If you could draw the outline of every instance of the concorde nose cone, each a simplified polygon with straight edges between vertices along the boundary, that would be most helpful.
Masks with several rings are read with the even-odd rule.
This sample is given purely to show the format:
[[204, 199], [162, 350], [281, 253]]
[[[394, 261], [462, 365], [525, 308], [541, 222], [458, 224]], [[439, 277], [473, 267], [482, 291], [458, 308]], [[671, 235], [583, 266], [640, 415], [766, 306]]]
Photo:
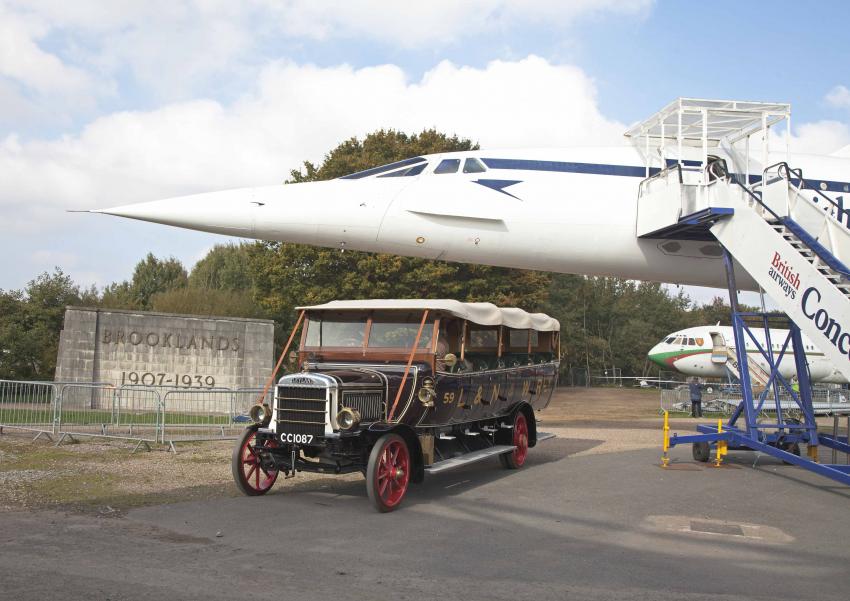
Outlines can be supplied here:
[[255, 188], [238, 189], [193, 195], [119, 206], [110, 208], [95, 209], [90, 212], [122, 217], [215, 233], [245, 237], [252, 237], [255, 225], [254, 209], [259, 205], [255, 200]]
[[378, 239], [379, 230], [392, 200], [409, 182], [403, 177], [361, 180], [334, 180], [238, 189], [179, 197], [90, 211], [99, 213], [231, 236], [308, 244], [318, 246], [377, 252], [389, 251]]

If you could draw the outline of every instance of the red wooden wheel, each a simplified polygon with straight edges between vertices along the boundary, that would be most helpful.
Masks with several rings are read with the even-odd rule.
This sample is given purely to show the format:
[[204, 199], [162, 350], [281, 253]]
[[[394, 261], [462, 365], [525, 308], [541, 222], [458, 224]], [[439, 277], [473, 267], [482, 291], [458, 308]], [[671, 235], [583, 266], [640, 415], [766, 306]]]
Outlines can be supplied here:
[[387, 434], [380, 438], [372, 449], [367, 469], [367, 493], [371, 501], [380, 512], [388, 512], [394, 510], [401, 502], [407, 490], [410, 478], [411, 464], [409, 451], [404, 439], [395, 434]]
[[[258, 454], [254, 448], [256, 444], [256, 430], [247, 429], [243, 434], [234, 448], [232, 456], [232, 471], [235, 482], [240, 491], [249, 496], [255, 496], [262, 495], [268, 492], [276, 481], [279, 471], [275, 469], [268, 469], [261, 465]], [[278, 446], [274, 440], [266, 440], [263, 446], [269, 448]]]
[[528, 439], [529, 433], [527, 419], [522, 411], [518, 411], [514, 422], [512, 443], [515, 448], [513, 452], [500, 455], [503, 466], [509, 469], [516, 469], [520, 467], [525, 463], [528, 452]]

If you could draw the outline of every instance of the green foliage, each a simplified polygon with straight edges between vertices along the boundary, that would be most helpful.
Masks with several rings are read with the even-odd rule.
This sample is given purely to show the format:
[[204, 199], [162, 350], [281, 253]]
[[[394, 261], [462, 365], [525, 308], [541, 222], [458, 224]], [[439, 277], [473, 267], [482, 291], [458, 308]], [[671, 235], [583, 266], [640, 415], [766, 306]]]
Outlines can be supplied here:
[[104, 288], [101, 298], [97, 304], [105, 308], [139, 310], [149, 310], [151, 306], [151, 299], [155, 294], [185, 287], [188, 283], [187, 273], [181, 262], [173, 257], [166, 259], [158, 259], [151, 252], [135, 266], [132, 280], [119, 283], [112, 283]]
[[[716, 325], [731, 326], [731, 310], [729, 304], [719, 296], [714, 298], [711, 302], [693, 309], [692, 314], [692, 325]], [[745, 311], [756, 312], [760, 310], [759, 308], [745, 305], [740, 305], [740, 310]]]
[[275, 319], [287, 326], [294, 317], [293, 306], [321, 303], [336, 299], [381, 298], [453, 298], [471, 301], [488, 301], [503, 305], [520, 304], [531, 309], [538, 309], [545, 300], [552, 275], [539, 272], [433, 261], [391, 255], [319, 249], [293, 244], [257, 243], [249, 248], [249, 263], [258, 301]]
[[198, 288], [239, 291], [252, 289], [252, 284], [249, 273], [245, 268], [249, 253], [247, 244], [236, 244], [217, 245], [202, 259], [194, 266], [188, 280], [189, 287]]
[[91, 302], [91, 291], [82, 292], [58, 267], [53, 274], [43, 273], [29, 283], [24, 291], [0, 291], [0, 379], [53, 379], [58, 348], [58, 335], [63, 323], [65, 306]]
[[140, 309], [134, 297], [131, 284], [126, 281], [120, 283], [114, 282], [105, 287], [100, 300], [99, 305], [105, 308], [118, 309], [127, 309], [129, 310]]
[[545, 308], [547, 313], [560, 320], [562, 328], [562, 370], [566, 372], [572, 368], [584, 368], [594, 373], [615, 367], [622, 369], [623, 374], [642, 375], [650, 368], [646, 358], [646, 351], [665, 335], [674, 330], [694, 324], [688, 311], [690, 300], [682, 293], [672, 297], [659, 283], [641, 282], [613, 278], [555, 275]]
[[264, 310], [255, 303], [250, 293], [242, 291], [185, 287], [157, 293], [152, 296], [150, 301], [151, 309], [160, 312], [228, 317], [265, 318]]
[[150, 299], [154, 294], [178, 288], [185, 287], [188, 283], [187, 273], [180, 261], [173, 257], [163, 260], [157, 259], [151, 252], [146, 257], [136, 265], [131, 284], [131, 294], [133, 299], [139, 307], [146, 309], [150, 307]]

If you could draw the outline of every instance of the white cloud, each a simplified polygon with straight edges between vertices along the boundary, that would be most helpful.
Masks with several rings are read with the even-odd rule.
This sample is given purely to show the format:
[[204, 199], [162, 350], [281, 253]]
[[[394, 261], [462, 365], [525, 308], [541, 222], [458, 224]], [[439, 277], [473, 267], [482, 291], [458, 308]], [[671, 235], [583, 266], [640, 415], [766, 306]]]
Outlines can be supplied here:
[[[850, 143], [850, 127], [844, 122], [832, 120], [823, 120], [805, 123], [794, 122], [790, 142], [791, 153], [816, 154], [826, 155], [840, 152], [842, 148]], [[778, 131], [770, 129], [770, 146], [771, 152], [784, 152], [786, 145], [786, 131], [783, 124]], [[760, 137], [756, 134], [751, 141], [751, 156], [757, 159], [761, 156], [762, 147]], [[739, 144], [740, 149], [744, 146]]]
[[625, 127], [602, 116], [597, 109], [593, 82], [579, 68], [554, 65], [536, 56], [513, 62], [494, 61], [482, 69], [440, 63], [419, 81], [410, 82], [400, 67], [386, 65], [355, 70], [347, 66], [324, 68], [281, 61], [264, 68], [254, 90], [228, 106], [210, 99], [176, 103], [148, 112], [119, 112], [96, 119], [77, 135], [42, 141], [22, 141], [13, 135], [0, 142], [0, 201], [7, 227], [36, 229], [65, 220], [64, 209], [115, 205], [201, 191], [281, 182], [306, 159], [317, 160], [342, 140], [383, 127], [415, 132], [429, 126], [477, 140], [484, 146], [553, 146], [577, 144], [600, 144], [619, 141]]
[[[0, 0], [0, 73], [41, 94], [51, 94], [62, 103], [81, 103], [88, 109], [94, 100], [111, 98], [128, 79], [157, 102], [168, 102], [195, 97], [199, 91], [235, 89], [254, 76], [281, 41], [351, 39], [430, 49], [470, 39], [474, 35], [503, 34], [529, 24], [563, 31], [583, 16], [610, 13], [633, 15], [646, 12], [653, 0], [432, 0], [428, 2], [396, 3], [380, 0], [248, 0], [240, 3], [227, 0], [150, 0], [143, 2], [84, 0]], [[45, 50], [47, 36], [52, 36], [52, 51]]]
[[843, 122], [828, 120], [824, 120], [819, 122], [805, 123], [795, 127], [796, 133], [792, 135], [791, 148], [793, 152], [819, 154], [830, 154], [850, 143], [850, 128]]
[[36, 42], [49, 32], [49, 28], [43, 20], [37, 17], [17, 15], [7, 10], [0, 4], [0, 75], [16, 81], [39, 93], [55, 93], [76, 95], [90, 86], [92, 82], [84, 71], [64, 63], [56, 56], [42, 50]]
[[833, 107], [840, 108], [850, 109], [850, 89], [842, 85], [836, 85], [825, 97], [826, 102]]
[[42, 269], [49, 269], [56, 265], [61, 265], [69, 267], [73, 267], [77, 265], [78, 257], [76, 253], [65, 252], [46, 249], [34, 251], [30, 257], [30, 262]]
[[408, 47], [420, 47], [427, 44], [446, 44], [486, 32], [495, 32], [526, 24], [545, 24], [550, 27], [562, 28], [567, 27], [583, 16], [608, 12], [631, 14], [643, 12], [651, 6], [653, 0], [464, 0], [430, 0], [426, 2], [391, 3], [381, 0], [327, 0], [321, 3], [310, 0], [271, 0], [265, 3], [271, 11], [279, 15], [282, 29], [289, 35], [322, 39], [338, 37], [365, 37]]

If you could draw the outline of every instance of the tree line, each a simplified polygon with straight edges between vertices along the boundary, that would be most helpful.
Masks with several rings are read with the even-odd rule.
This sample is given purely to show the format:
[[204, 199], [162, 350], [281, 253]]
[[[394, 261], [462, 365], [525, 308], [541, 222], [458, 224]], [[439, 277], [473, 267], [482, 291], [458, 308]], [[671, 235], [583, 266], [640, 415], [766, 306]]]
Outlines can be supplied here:
[[[380, 298], [452, 298], [465, 301], [488, 301], [503, 306], [517, 306], [532, 312], [542, 311], [560, 320], [562, 331], [562, 371], [579, 368], [594, 372], [619, 367], [624, 375], [650, 375], [658, 370], [646, 361], [647, 350], [667, 333], [687, 326], [729, 322], [729, 309], [719, 297], [706, 306], [696, 306], [683, 292], [673, 293], [660, 284], [612, 278], [560, 274], [311, 247], [291, 243], [243, 242], [216, 246], [189, 271], [176, 258], [158, 258], [151, 252], [137, 264], [130, 279], [97, 289], [78, 286], [58, 266], [54, 272], [40, 274], [22, 290], [0, 290], [0, 379], [53, 379], [65, 305], [73, 305], [205, 315], [265, 318], [275, 320], [277, 342], [284, 339], [295, 322], [295, 306], [323, 303], [335, 299]], [[328, 179], [421, 154], [477, 149], [473, 141], [428, 130], [413, 135], [382, 129], [361, 139], [349, 139], [330, 152], [319, 166], [306, 161], [301, 170], [291, 171], [288, 183]]]

